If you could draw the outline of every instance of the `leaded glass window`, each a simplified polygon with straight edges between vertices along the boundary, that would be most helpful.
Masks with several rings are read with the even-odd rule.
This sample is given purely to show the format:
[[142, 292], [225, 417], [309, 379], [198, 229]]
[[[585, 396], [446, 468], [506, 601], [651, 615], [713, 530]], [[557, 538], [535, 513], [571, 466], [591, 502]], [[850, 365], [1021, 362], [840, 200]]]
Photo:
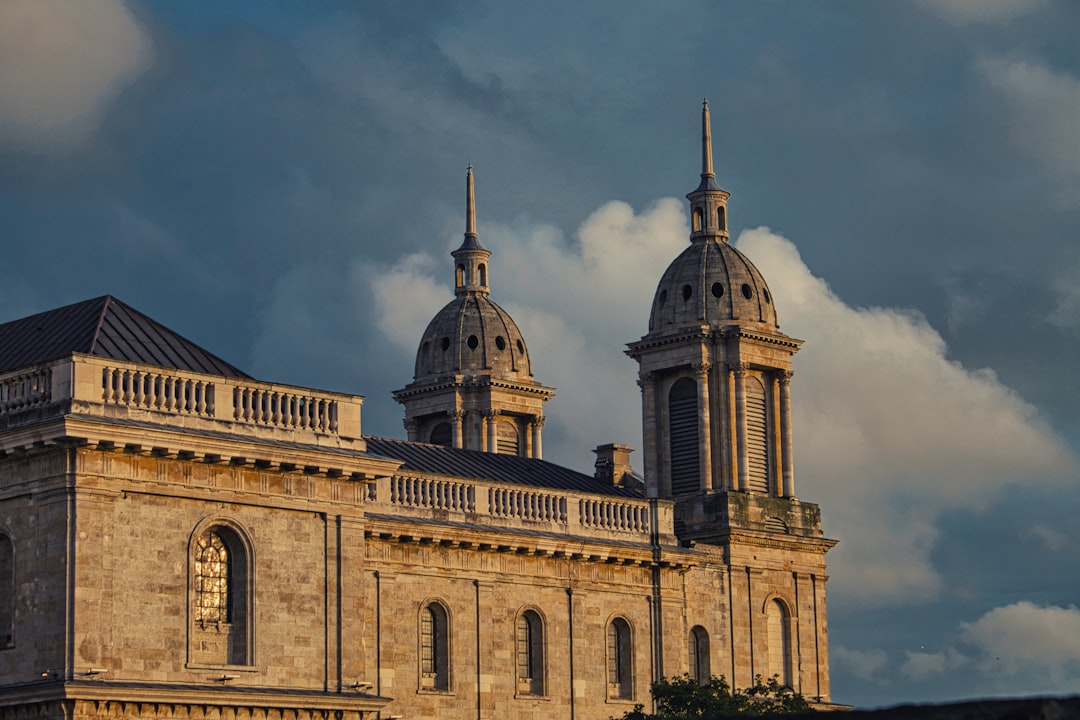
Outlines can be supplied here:
[[201, 623], [226, 623], [230, 621], [229, 601], [230, 567], [229, 550], [217, 532], [211, 530], [204, 533], [197, 541], [195, 559], [195, 620]]

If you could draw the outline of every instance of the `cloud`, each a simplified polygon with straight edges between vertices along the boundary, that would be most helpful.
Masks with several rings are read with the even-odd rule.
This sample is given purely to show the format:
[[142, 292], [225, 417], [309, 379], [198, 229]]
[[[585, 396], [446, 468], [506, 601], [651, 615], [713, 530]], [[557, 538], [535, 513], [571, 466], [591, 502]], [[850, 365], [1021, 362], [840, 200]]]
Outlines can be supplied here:
[[[985, 507], [1010, 481], [1043, 482], [1059, 479], [1073, 468], [1073, 458], [1035, 410], [986, 370], [971, 371], [949, 360], [944, 340], [920, 315], [906, 310], [849, 307], [806, 267], [792, 243], [764, 228], [743, 233], [738, 243], [769, 279], [786, 332], [809, 341], [796, 358], [793, 390], [796, 430], [797, 493], [823, 506], [827, 534], [843, 541], [830, 555], [832, 588], [852, 600], [884, 604], [930, 599], [940, 591], [943, 582], [931, 563], [939, 513], [951, 507]], [[640, 447], [640, 396], [635, 383], [637, 366], [623, 355], [624, 344], [644, 334], [654, 288], [667, 264], [685, 247], [688, 230], [681, 202], [665, 198], [639, 213], [623, 202], [608, 202], [588, 217], [570, 243], [556, 226], [524, 220], [481, 224], [481, 242], [491, 250], [492, 297], [515, 317], [529, 346], [536, 379], [559, 389], [548, 409], [545, 448], [547, 458], [579, 468], [589, 463], [588, 449], [612, 440]], [[450, 259], [408, 255], [372, 280], [377, 328], [400, 349], [402, 362], [411, 361], [423, 329], [438, 309], [452, 298]]]
[[0, 4], [0, 147], [36, 152], [61, 152], [74, 148], [95, 131], [113, 99], [150, 66], [152, 55], [151, 39], [122, 0], [6, 0]]
[[916, 0], [917, 4], [932, 12], [951, 24], [958, 26], [981, 24], [1005, 24], [1025, 15], [1033, 13], [1048, 5], [1048, 0]]
[[1059, 201], [1070, 208], [1080, 205], [1080, 79], [1066, 73], [1057, 72], [1038, 62], [1012, 60], [990, 57], [978, 62], [978, 69], [989, 86], [995, 93], [1006, 116], [1011, 140], [1016, 147], [1051, 173], [1060, 184]]
[[1023, 686], [1052, 692], [1074, 691], [1080, 679], [1080, 608], [1052, 606], [1040, 607], [1026, 600], [1006, 606], [994, 608], [972, 623], [962, 623], [962, 640], [980, 650], [979, 669], [985, 674], [1004, 675], [1023, 680]]
[[872, 649], [866, 650], [850, 649], [840, 645], [833, 644], [829, 650], [830, 659], [834, 667], [845, 669], [856, 678], [865, 682], [874, 681], [876, 677], [888, 664], [888, 653], [882, 649]]
[[879, 603], [900, 603], [933, 598], [943, 584], [929, 557], [937, 536], [936, 520], [945, 508], [984, 507], [1009, 484], [1022, 479], [1026, 483], [1058, 482], [1075, 469], [1073, 456], [1036, 410], [999, 381], [990, 370], [969, 370], [950, 360], [943, 338], [914, 311], [880, 308], [851, 308], [833, 294], [825, 282], [811, 274], [791, 242], [763, 228], [743, 233], [737, 243], [765, 275], [774, 294], [785, 332], [809, 340], [795, 359], [796, 377], [792, 387], [796, 448], [797, 493], [822, 504], [826, 533], [843, 541], [830, 555], [833, 591], [841, 590], [847, 598]]

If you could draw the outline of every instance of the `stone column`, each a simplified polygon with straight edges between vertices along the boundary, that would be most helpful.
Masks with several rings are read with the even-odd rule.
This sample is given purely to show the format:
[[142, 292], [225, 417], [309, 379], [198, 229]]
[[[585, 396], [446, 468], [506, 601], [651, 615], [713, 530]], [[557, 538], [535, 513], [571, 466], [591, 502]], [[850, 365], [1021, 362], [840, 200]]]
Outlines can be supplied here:
[[403, 422], [404, 426], [407, 431], [407, 437], [410, 442], [416, 442], [420, 440], [418, 433], [418, 424], [416, 420], [412, 418], [405, 418]]
[[737, 438], [736, 449], [738, 477], [736, 483], [736, 489], [744, 491], [748, 490], [748, 477], [749, 473], [747, 447], [745, 378], [749, 363], [740, 362], [733, 371], [735, 383], [735, 395], [736, 405], [735, 412], [736, 434]]
[[542, 459], [542, 430], [546, 417], [541, 415], [536, 415], [533, 420], [533, 457], [536, 459]]
[[768, 375], [769, 389], [767, 394], [769, 405], [769, 415], [767, 424], [768, 432], [769, 493], [778, 497], [784, 496], [783, 485], [783, 467], [780, 401], [779, 396], [779, 374], [775, 372]]
[[488, 418], [485, 412], [480, 412], [480, 436], [478, 439], [478, 449], [482, 451], [488, 451]]
[[485, 418], [487, 426], [487, 445], [486, 450], [491, 453], [498, 454], [498, 427], [497, 418], [499, 414], [499, 410], [495, 409], [490, 409], [485, 412]]
[[465, 412], [461, 410], [454, 410], [447, 413], [451, 419], [452, 429], [452, 446], [455, 448], [463, 448], [463, 435], [462, 428], [465, 415]]
[[793, 445], [791, 420], [790, 383], [793, 372], [785, 371], [779, 376], [780, 402], [780, 423], [783, 489], [783, 496], [788, 497], [794, 497]]
[[533, 433], [533, 422], [530, 420], [523, 423], [522, 438], [522, 446], [524, 449], [523, 457], [534, 458], [532, 441]]
[[657, 450], [657, 439], [658, 433], [656, 412], [655, 391], [656, 374], [652, 372], [644, 372], [639, 375], [638, 384], [642, 392], [642, 410], [644, 470], [646, 498], [659, 498], [660, 483], [659, 478], [659, 466]]
[[699, 452], [699, 463], [701, 474], [699, 490], [713, 490], [710, 408], [709, 379], [710, 362], [704, 360], [693, 365], [697, 378], [698, 390]]

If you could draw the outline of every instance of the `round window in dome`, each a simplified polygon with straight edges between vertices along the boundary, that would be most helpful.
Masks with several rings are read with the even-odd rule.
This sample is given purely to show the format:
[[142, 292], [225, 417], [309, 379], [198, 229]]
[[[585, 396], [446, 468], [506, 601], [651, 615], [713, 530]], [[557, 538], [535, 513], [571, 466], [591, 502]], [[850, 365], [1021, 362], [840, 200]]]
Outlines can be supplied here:
[[467, 344], [470, 349], [474, 350], [478, 347], [479, 343], [478, 338], [474, 335], [470, 335], [467, 340]]
[[721, 298], [724, 294], [724, 288], [722, 284], [718, 282], [712, 283], [711, 289], [712, 295], [716, 298]]
[[505, 350], [506, 344], [505, 339], [501, 336], [496, 336], [495, 343], [499, 351]]
[[682, 287], [682, 297], [684, 302], [689, 300], [693, 294], [693, 290], [691, 285], [687, 284]]
[[525, 348], [522, 341], [519, 338], [516, 342], [516, 346], [518, 351], [521, 355], [525, 353]]
[[659, 294], [658, 300], [661, 306], [666, 303], [667, 295], [667, 289], [662, 289]]
[[753, 292], [751, 288], [748, 284], [743, 284], [741, 289], [743, 296], [747, 299], [751, 299], [753, 295]]
[[440, 342], [440, 346], [443, 352], [448, 350], [450, 346], [450, 341], [448, 337], [444, 337]]
[[762, 295], [763, 299], [766, 304], [770, 303], [770, 297], [769, 293], [767, 289], [763, 289], [762, 291]]

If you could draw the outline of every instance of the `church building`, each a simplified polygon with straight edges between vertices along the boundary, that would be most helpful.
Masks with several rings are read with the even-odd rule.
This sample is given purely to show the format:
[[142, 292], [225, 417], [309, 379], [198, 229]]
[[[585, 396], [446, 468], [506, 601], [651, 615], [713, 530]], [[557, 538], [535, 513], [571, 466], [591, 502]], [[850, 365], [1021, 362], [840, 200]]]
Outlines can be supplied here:
[[446, 275], [454, 297], [432, 320], [419, 341], [412, 381], [392, 394], [403, 407], [407, 440], [364, 435], [361, 397], [259, 380], [113, 297], [103, 296], [0, 325], [0, 718], [194, 720], [530, 719], [604, 720], [650, 702], [649, 684], [660, 677], [724, 675], [735, 688], [772, 675], [822, 708], [830, 707], [825, 554], [836, 543], [824, 537], [818, 506], [796, 497], [791, 424], [792, 359], [802, 343], [781, 332], [769, 287], [756, 267], [728, 242], [728, 194], [715, 183], [707, 102], [703, 109], [700, 183], [689, 195], [690, 243], [659, 278], [646, 334], [627, 347], [639, 367], [643, 428], [640, 474], [630, 467], [630, 446], [615, 442], [596, 448], [595, 474], [588, 475], [542, 460], [545, 405], [556, 392], [537, 380], [522, 330], [490, 296], [497, 285], [478, 231], [472, 168], [468, 169], [465, 236]]

